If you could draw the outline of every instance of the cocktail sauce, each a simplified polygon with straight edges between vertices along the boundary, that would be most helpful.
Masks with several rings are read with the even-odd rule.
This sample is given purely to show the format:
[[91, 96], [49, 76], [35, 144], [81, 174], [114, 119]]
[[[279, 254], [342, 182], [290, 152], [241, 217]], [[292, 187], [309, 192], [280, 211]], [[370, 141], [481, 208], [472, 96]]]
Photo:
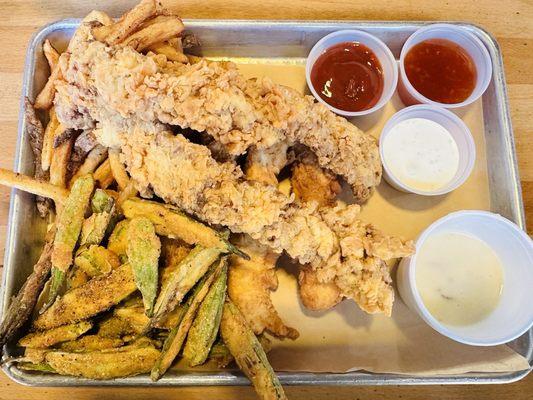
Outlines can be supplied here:
[[345, 111], [362, 111], [372, 108], [378, 101], [382, 95], [384, 83], [382, 67], [377, 57], [369, 48], [358, 42], [343, 42], [329, 48], [316, 61], [311, 72], [311, 81], [316, 91], [327, 103], [336, 108]]
[[405, 72], [410, 83], [420, 94], [431, 100], [446, 104], [460, 103], [466, 100], [472, 93], [476, 85], [477, 73], [475, 65], [470, 55], [459, 45], [451, 41], [443, 39], [430, 39], [421, 42], [412, 47], [406, 55], [404, 61]]

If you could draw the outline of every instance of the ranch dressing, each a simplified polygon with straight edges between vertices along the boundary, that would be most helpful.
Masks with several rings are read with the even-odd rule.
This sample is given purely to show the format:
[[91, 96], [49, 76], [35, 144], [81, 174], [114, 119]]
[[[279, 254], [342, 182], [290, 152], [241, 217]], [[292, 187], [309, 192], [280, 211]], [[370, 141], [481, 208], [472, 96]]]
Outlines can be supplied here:
[[389, 131], [382, 144], [383, 148], [383, 156], [389, 170], [394, 177], [411, 188], [426, 191], [436, 190], [442, 188], [454, 178], [459, 166], [459, 153], [457, 145], [452, 136], [443, 126], [433, 121], [422, 118], [412, 118], [400, 122]]
[[501, 262], [495, 252], [484, 242], [479, 239], [460, 233], [447, 232], [430, 236], [423, 244], [416, 257], [416, 285], [426, 307], [433, 316], [443, 324], [455, 326], [461, 326], [473, 324], [482, 320], [490, 314], [496, 307], [499, 301], [503, 284], [503, 271]]

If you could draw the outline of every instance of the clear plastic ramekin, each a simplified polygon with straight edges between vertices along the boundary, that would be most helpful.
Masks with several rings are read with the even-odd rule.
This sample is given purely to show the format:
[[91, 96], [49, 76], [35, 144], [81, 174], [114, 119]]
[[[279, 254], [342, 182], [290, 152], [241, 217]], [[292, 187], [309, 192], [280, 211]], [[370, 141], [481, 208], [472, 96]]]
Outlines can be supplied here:
[[[315, 98], [337, 114], [347, 117], [351, 117], [360, 116], [372, 113], [382, 108], [390, 99], [396, 90], [398, 79], [397, 63], [392, 53], [385, 43], [376, 37], [363, 31], [355, 30], [343, 30], [331, 33], [319, 40], [312, 49], [307, 58], [306, 65], [306, 78], [308, 87]], [[312, 83], [311, 78], [311, 71], [317, 59], [327, 50], [335, 45], [344, 42], [358, 42], [366, 46], [373, 51], [382, 66], [384, 82], [382, 94], [377, 103], [372, 107], [366, 110], [356, 111], [347, 111], [335, 108], [329, 104], [319, 96]]]
[[[416, 244], [416, 252], [413, 256], [402, 259], [398, 268], [397, 279], [398, 288], [402, 299], [412, 311], [416, 312], [427, 324], [440, 333], [456, 341], [470, 345], [487, 346], [502, 344], [512, 341], [530, 329], [533, 323], [533, 243], [530, 237], [516, 225], [500, 215], [485, 211], [468, 210], [451, 213], [430, 225], [418, 238]], [[462, 326], [452, 326], [441, 323], [431, 314], [424, 304], [418, 289], [416, 281], [417, 255], [426, 240], [431, 236], [446, 232], [462, 233], [481, 240], [494, 250], [502, 263], [503, 273], [503, 289], [498, 305], [485, 319], [473, 324]], [[439, 279], [438, 275], [433, 278]]]
[[[405, 105], [422, 104], [438, 105], [445, 108], [456, 108], [465, 106], [472, 103], [482, 96], [489, 84], [492, 78], [492, 61], [488, 51], [480, 39], [463, 27], [449, 24], [432, 24], [419, 29], [411, 35], [405, 43], [400, 54], [399, 67], [400, 70], [398, 88], [398, 93], [402, 101]], [[477, 71], [477, 81], [473, 91], [469, 97], [462, 102], [449, 104], [436, 102], [427, 98], [417, 91], [411, 84], [408, 79], [405, 71], [404, 62], [406, 55], [413, 46], [421, 42], [430, 39], [445, 39], [453, 42], [459, 45], [471, 56]]]
[[[476, 157], [476, 150], [474, 141], [470, 131], [463, 121], [452, 112], [441, 107], [423, 104], [407, 107], [399, 111], [390, 118], [384, 127], [380, 136], [379, 141], [380, 156], [383, 164], [383, 175], [386, 181], [392, 186], [398, 190], [410, 193], [429, 196], [441, 195], [453, 191], [463, 184], [470, 175], [474, 166]], [[389, 167], [387, 160], [384, 154], [384, 142], [392, 128], [402, 121], [414, 118], [420, 118], [430, 120], [444, 127], [451, 135], [457, 146], [459, 154], [459, 165], [455, 175], [446, 185], [434, 190], [422, 190], [414, 188], [403, 182], [397, 177]]]

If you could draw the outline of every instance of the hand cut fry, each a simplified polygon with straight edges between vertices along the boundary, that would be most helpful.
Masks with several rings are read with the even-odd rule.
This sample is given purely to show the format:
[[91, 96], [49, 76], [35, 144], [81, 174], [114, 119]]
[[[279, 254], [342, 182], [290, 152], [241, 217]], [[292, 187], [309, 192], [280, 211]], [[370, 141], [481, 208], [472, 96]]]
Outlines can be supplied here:
[[84, 285], [70, 291], [60, 298], [33, 322], [36, 329], [49, 329], [66, 324], [80, 321], [91, 317], [110, 308], [112, 306], [119, 303], [131, 294], [137, 289], [134, 280], [130, 265], [125, 264], [120, 267], [112, 271], [109, 275], [101, 276], [92, 279]]
[[57, 118], [57, 115], [54, 108], [52, 107], [49, 112], [49, 122], [45, 129], [42, 147], [41, 162], [41, 166], [44, 171], [48, 171], [52, 160], [54, 137], [55, 139], [55, 134], [60, 124]]
[[157, 11], [157, 5], [155, 0], [143, 0], [131, 10], [125, 14], [115, 23], [111, 25], [104, 25], [93, 29], [92, 33], [96, 40], [104, 42], [110, 45], [119, 43], [131, 34], [147, 19], [155, 15]]
[[123, 42], [124, 45], [133, 47], [136, 50], [140, 52], [148, 48], [156, 43], [168, 40], [177, 36], [184, 30], [184, 25], [179, 17], [171, 15], [160, 15], [148, 21], [142, 26], [140, 30], [134, 33]]
[[46, 58], [49, 65], [51, 71], [55, 68], [56, 68], [59, 62], [59, 58], [60, 56], [56, 49], [53, 47], [48, 39], [46, 39], [43, 45], [43, 52]]
[[74, 324], [65, 325], [45, 331], [31, 333], [20, 339], [19, 344], [21, 346], [29, 348], [47, 348], [59, 343], [74, 340], [93, 327], [89, 321], [82, 321]]
[[130, 198], [136, 197], [138, 193], [135, 184], [132, 179], [130, 180], [127, 186], [122, 190], [120, 192], [118, 196], [117, 203], [118, 207], [120, 208], [124, 202], [125, 201]]
[[3, 185], [19, 189], [36, 195], [53, 199], [56, 204], [60, 204], [65, 202], [69, 194], [69, 191], [63, 188], [50, 184], [50, 183], [38, 181], [31, 177], [13, 172], [12, 171], [0, 168], [0, 184]]
[[176, 47], [167, 41], [168, 42], [158, 42], [148, 47], [148, 50], [153, 52], [157, 54], [161, 54], [166, 56], [168, 60], [176, 62], [184, 63], [188, 63], [188, 59], [186, 55]]
[[[64, 142], [56, 148], [54, 148], [52, 155], [52, 159], [50, 167], [50, 183], [57, 186], [62, 187], [67, 187], [67, 176], [68, 164], [72, 148], [75, 139], [76, 138], [72, 137]], [[62, 128], [58, 128], [59, 131]]]
[[108, 153], [105, 147], [100, 145], [96, 145], [88, 154], [83, 163], [79, 168], [70, 181], [70, 186], [80, 177], [90, 173], [93, 173], [98, 167], [101, 164], [106, 160]]
[[105, 189], [113, 183], [114, 179], [111, 169], [109, 158], [108, 158], [98, 167], [94, 174], [94, 178], [98, 185], [101, 189]]
[[52, 106], [55, 95], [56, 90], [55, 83], [60, 76], [61, 72], [61, 64], [67, 62], [68, 58], [68, 53], [63, 53], [58, 60], [58, 64], [52, 69], [48, 80], [44, 87], [37, 97], [34, 105], [36, 109], [48, 109]]
[[119, 157], [120, 151], [116, 149], [109, 149], [108, 154], [112, 174], [117, 183], [120, 190], [124, 190], [130, 183], [130, 179], [126, 170], [123, 163], [120, 161]]

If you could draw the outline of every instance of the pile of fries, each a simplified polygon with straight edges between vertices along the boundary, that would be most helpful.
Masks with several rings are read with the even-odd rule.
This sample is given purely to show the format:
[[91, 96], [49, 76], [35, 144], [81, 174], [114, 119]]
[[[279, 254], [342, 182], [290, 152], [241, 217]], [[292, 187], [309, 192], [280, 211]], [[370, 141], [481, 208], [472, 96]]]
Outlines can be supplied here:
[[[25, 102], [25, 117], [35, 162], [35, 175], [31, 177], [0, 169], [0, 183], [35, 194], [38, 213], [49, 221], [45, 245], [32, 273], [11, 303], [0, 327], [0, 346], [14, 340], [22, 327], [29, 326], [29, 331], [17, 341], [24, 350], [24, 356], [6, 361], [16, 363], [22, 369], [95, 379], [111, 379], [147, 373], [156, 381], [181, 357], [192, 367], [212, 362], [222, 368], [234, 361], [250, 379], [260, 397], [267, 399], [284, 399], [285, 394], [266, 357], [270, 342], [263, 336], [256, 336], [239, 310], [227, 296], [227, 269], [235, 258], [249, 257], [229, 241], [229, 232], [216, 230], [197, 221], [173, 206], [140, 198], [117, 152], [99, 145], [90, 130], [82, 132], [65, 129], [58, 120], [53, 105], [55, 90], [54, 82], [60, 72], [61, 57], [47, 40], [42, 46], [52, 74], [33, 105], [28, 98]], [[115, 23], [94, 28], [93, 33], [107, 42], [124, 43], [138, 50], [161, 53], [171, 60], [187, 62], [182, 46], [183, 25], [178, 17], [161, 13], [154, 0], [145, 0]], [[49, 121], [44, 129], [40, 119]]]

